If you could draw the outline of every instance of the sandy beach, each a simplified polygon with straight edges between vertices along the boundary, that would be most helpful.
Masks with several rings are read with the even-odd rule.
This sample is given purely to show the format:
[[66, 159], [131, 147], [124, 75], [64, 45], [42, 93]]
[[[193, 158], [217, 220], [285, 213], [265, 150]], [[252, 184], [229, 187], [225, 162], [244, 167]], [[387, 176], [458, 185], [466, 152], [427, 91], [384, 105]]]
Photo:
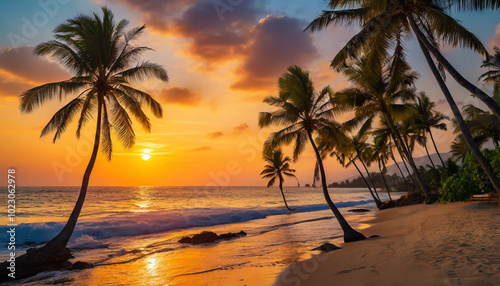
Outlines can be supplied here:
[[342, 249], [325, 254], [317, 255], [310, 259], [291, 265], [277, 277], [274, 285], [420, 285], [500, 285], [500, 238], [498, 230], [500, 226], [500, 211], [493, 205], [485, 203], [454, 203], [448, 204], [416, 205], [379, 211], [372, 227], [363, 231], [367, 236], [380, 235], [380, 237], [358, 242], [341, 245]]

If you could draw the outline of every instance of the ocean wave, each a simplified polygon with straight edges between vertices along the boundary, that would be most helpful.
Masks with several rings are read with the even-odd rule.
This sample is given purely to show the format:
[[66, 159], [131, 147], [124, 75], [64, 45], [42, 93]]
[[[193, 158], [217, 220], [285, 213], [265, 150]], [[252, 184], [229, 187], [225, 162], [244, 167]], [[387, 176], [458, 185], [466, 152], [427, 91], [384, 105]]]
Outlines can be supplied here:
[[[281, 207], [255, 208], [204, 208], [147, 212], [135, 212], [121, 213], [117, 215], [88, 219], [80, 219], [71, 239], [69, 246], [83, 249], [87, 248], [104, 247], [98, 240], [119, 236], [132, 236], [165, 232], [173, 230], [243, 222], [256, 219], [262, 219], [274, 215], [287, 214], [288, 212], [285, 208]], [[47, 222], [45, 223], [21, 223], [16, 228], [16, 242], [18, 246], [22, 245], [27, 246], [40, 244], [48, 241], [63, 228], [64, 222]], [[314, 204], [314, 205], [293, 206], [294, 212], [309, 212], [329, 209], [326, 204]], [[337, 202], [337, 207], [341, 208], [372, 203], [368, 200]], [[0, 229], [3, 243], [9, 240], [6, 234], [8, 227], [2, 227]]]

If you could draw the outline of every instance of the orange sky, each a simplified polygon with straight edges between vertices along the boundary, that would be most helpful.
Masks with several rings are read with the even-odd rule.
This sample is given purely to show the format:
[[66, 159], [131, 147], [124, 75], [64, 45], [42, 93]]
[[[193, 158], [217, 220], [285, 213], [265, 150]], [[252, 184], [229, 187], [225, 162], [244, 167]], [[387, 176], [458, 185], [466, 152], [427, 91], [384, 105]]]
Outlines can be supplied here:
[[[310, 70], [317, 89], [329, 83], [335, 91], [349, 86], [341, 76], [328, 68], [329, 61], [354, 32], [354, 28], [334, 27], [313, 36], [302, 31], [308, 21], [323, 8], [323, 1], [309, 5], [309, 1], [298, 1], [289, 8], [283, 1], [265, 5], [257, 1], [248, 1], [225, 14], [223, 20], [206, 1], [172, 1], [167, 4], [157, 1], [113, 0], [90, 3], [79, 1], [74, 5], [61, 5], [59, 13], [40, 29], [37, 35], [22, 45], [13, 45], [0, 34], [0, 131], [1, 171], [13, 167], [17, 169], [18, 185], [79, 185], [89, 157], [94, 121], [87, 124], [85, 133], [79, 141], [75, 136], [76, 125], [72, 125], [55, 145], [50, 137], [39, 139], [41, 129], [64, 102], [53, 101], [30, 114], [20, 114], [18, 107], [18, 95], [30, 87], [68, 77], [67, 73], [56, 64], [31, 54], [31, 46], [52, 39], [51, 30], [59, 23], [77, 13], [88, 13], [99, 8], [99, 4], [107, 4], [114, 12], [116, 17], [129, 19], [132, 27], [145, 23], [149, 28], [138, 40], [139, 44], [151, 47], [156, 51], [146, 53], [145, 59], [161, 64], [168, 70], [170, 83], [152, 81], [138, 87], [149, 92], [163, 104], [164, 119], [152, 118], [152, 133], [146, 135], [136, 123], [136, 146], [125, 151], [115, 139], [113, 159], [110, 163], [100, 153], [91, 178], [91, 185], [264, 185], [259, 175], [262, 168], [261, 147], [271, 129], [258, 130], [257, 121], [258, 113], [268, 109], [261, 101], [266, 95], [276, 95], [276, 80], [290, 64], [299, 64]], [[438, 109], [448, 114], [449, 110], [442, 101], [442, 96], [422, 60], [420, 53], [413, 44], [410, 55], [413, 66], [422, 75], [416, 87], [425, 91], [438, 103]], [[467, 55], [465, 63], [457, 66], [460, 71], [469, 66], [466, 76], [475, 81], [480, 72], [480, 58], [471, 52], [450, 50], [445, 53], [455, 62]], [[294, 166], [301, 183], [311, 183], [314, 160], [312, 151], [308, 150]], [[14, 18], [1, 24], [13, 33], [22, 33], [22, 17], [30, 18], [37, 11], [11, 6]], [[354, 170], [344, 170], [332, 159], [326, 165], [329, 182], [345, 178], [354, 174]], [[500, 29], [471, 27], [486, 44], [500, 41]], [[447, 152], [453, 135], [449, 132], [436, 132], [435, 136], [442, 152]], [[448, 79], [458, 101], [470, 101], [469, 95]], [[142, 159], [143, 149], [151, 149], [151, 158], [146, 161]], [[415, 156], [424, 156], [423, 150], [416, 150]], [[465, 24], [473, 23], [473, 19], [464, 18]], [[205, 17], [199, 20], [196, 13], [202, 13]]]

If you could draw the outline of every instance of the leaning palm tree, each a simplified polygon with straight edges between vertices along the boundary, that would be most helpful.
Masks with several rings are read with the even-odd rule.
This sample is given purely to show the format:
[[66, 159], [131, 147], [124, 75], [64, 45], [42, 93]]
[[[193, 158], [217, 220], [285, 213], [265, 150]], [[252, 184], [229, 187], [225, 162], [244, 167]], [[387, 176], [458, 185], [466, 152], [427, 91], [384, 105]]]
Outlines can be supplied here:
[[347, 106], [355, 109], [355, 118], [351, 120], [352, 124], [363, 122], [372, 123], [377, 117], [386, 122], [391, 131], [396, 143], [401, 150], [403, 155], [408, 162], [413, 171], [415, 178], [425, 195], [429, 194], [429, 188], [422, 179], [419, 173], [411, 152], [406, 142], [405, 135], [401, 133], [396, 123], [397, 119], [403, 117], [407, 110], [406, 106], [403, 103], [408, 100], [413, 99], [415, 90], [411, 85], [416, 78], [416, 74], [410, 70], [406, 63], [398, 63], [406, 66], [401, 72], [396, 75], [392, 73], [391, 67], [375, 60], [372, 61], [369, 67], [367, 60], [362, 59], [349, 66], [344, 67], [343, 72], [354, 85], [337, 93], [337, 98]]
[[[356, 158], [365, 166], [356, 149], [358, 146], [356, 136], [352, 136], [348, 135], [346, 130], [339, 128], [338, 130], [343, 134], [336, 133], [332, 138], [328, 132], [320, 135], [317, 140], [317, 146], [322, 156], [322, 160], [326, 159], [328, 156], [335, 157], [342, 167], [347, 168], [353, 165], [366, 185], [378, 209], [380, 209], [382, 203], [374, 186], [373, 181], [371, 185], [361, 170], [356, 163]], [[319, 164], [317, 164], [314, 173], [314, 179], [320, 180], [320, 175]]]
[[[71, 255], [66, 246], [74, 230], [86, 196], [89, 181], [99, 148], [110, 161], [112, 152], [112, 129], [125, 148], [133, 147], [135, 136], [129, 112], [148, 133], [151, 128], [150, 120], [141, 108], [146, 104], [157, 118], [162, 118], [162, 107], [152, 96], [131, 86], [135, 82], [156, 78], [165, 82], [168, 81], [167, 72], [158, 64], [143, 62], [131, 67], [133, 62], [138, 60], [141, 54], [151, 48], [131, 45], [131, 41], [144, 31], [145, 26], [134, 28], [127, 32], [123, 31], [129, 22], [121, 19], [117, 24], [111, 11], [102, 7], [102, 18], [94, 13], [90, 16], [79, 15], [58, 26], [54, 31], [56, 40], [41, 43], [35, 49], [36, 55], [47, 56], [63, 65], [75, 75], [66, 81], [45, 84], [31, 89], [21, 95], [20, 110], [28, 114], [50, 100], [57, 98], [61, 100], [73, 96], [71, 100], [55, 114], [41, 132], [42, 137], [54, 132], [53, 142], [59, 139], [75, 116], [79, 118], [76, 135], [80, 136], [81, 128], [88, 123], [92, 118], [96, 119], [95, 137], [93, 150], [83, 178], [79, 196], [72, 212], [64, 228], [50, 241], [45, 246], [31, 251], [18, 259], [20, 264], [31, 261], [32, 269], [23, 266], [18, 268], [33, 274], [43, 269], [43, 264], [67, 260]], [[38, 265], [33, 266], [36, 261]]]
[[263, 179], [269, 179], [267, 187], [273, 186], [277, 177], [279, 182], [279, 186], [283, 199], [285, 206], [291, 213], [292, 209], [288, 206], [283, 190], [284, 176], [292, 177], [299, 181], [295, 175], [295, 170], [290, 168], [291, 158], [287, 156], [285, 158], [280, 148], [276, 150], [272, 150], [262, 158], [266, 161], [265, 169], [261, 173]]
[[[433, 134], [431, 129], [435, 129], [447, 131], [447, 127], [443, 120], [449, 120], [449, 118], [440, 112], [435, 110], [435, 103], [431, 101], [429, 97], [423, 92], [420, 92], [416, 98], [416, 102], [409, 105], [410, 107], [410, 115], [409, 117], [412, 121], [412, 125], [417, 129], [421, 131], [425, 143], [427, 142], [426, 138], [427, 133], [429, 135], [434, 148], [441, 162], [442, 166], [446, 166], [441, 156], [436, 145]], [[427, 153], [428, 153], [426, 144], [425, 146]]]
[[[394, 58], [406, 58], [404, 40], [414, 34], [417, 38], [421, 50], [459, 125], [465, 141], [497, 192], [500, 193], [500, 181], [496, 176], [490, 163], [481, 153], [472, 136], [464, 120], [456, 103], [443, 79], [445, 69], [461, 85], [488, 106], [496, 117], [500, 119], [500, 105], [484, 92], [464, 78], [447, 60], [440, 52], [438, 43], [440, 40], [454, 47], [459, 46], [472, 49], [485, 57], [488, 53], [485, 48], [476, 36], [471, 33], [456, 20], [447, 14], [450, 2], [457, 2], [453, 0], [445, 1], [416, 1], [412, 0], [390, 1], [347, 1], [329, 0], [330, 11], [325, 11], [306, 28], [314, 31], [322, 29], [333, 23], [348, 24], [346, 25], [358, 24], [362, 25], [361, 31], [352, 38], [340, 51], [332, 61], [332, 67], [341, 68], [351, 59], [356, 59], [363, 55], [367, 59], [368, 67], [372, 66], [372, 62]], [[483, 9], [498, 9], [497, 1], [478, 1], [473, 5], [467, 5], [461, 0], [462, 9], [468, 10]], [[401, 70], [401, 65], [392, 64], [393, 75], [397, 75]], [[435, 65], [434, 58], [440, 65]], [[333, 10], [339, 8], [345, 10]]]
[[261, 112], [259, 116], [259, 124], [261, 128], [273, 125], [284, 126], [285, 128], [279, 131], [272, 133], [264, 145], [264, 152], [275, 149], [285, 144], [294, 143], [293, 159], [296, 161], [300, 155], [305, 150], [308, 140], [313, 148], [320, 168], [322, 188], [325, 200], [337, 219], [344, 232], [344, 241], [348, 242], [366, 239], [364, 235], [354, 230], [348, 223], [342, 215], [331, 199], [328, 192], [325, 172], [320, 153], [313, 138], [314, 133], [325, 133], [327, 130], [333, 133], [337, 132], [336, 124], [332, 123], [335, 112], [342, 106], [332, 106], [330, 100], [333, 95], [333, 91], [328, 87], [323, 88], [319, 93], [315, 92], [314, 86], [309, 73], [297, 66], [288, 67], [288, 72], [283, 74], [278, 81], [279, 96], [270, 96], [265, 98], [264, 102], [270, 105], [277, 107], [278, 109], [272, 112]]

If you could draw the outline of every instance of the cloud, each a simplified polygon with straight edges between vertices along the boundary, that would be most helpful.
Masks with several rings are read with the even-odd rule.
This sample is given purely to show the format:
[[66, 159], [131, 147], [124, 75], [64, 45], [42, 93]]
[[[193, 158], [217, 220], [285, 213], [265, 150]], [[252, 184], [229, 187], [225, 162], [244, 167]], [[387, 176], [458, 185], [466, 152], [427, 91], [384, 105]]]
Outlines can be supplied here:
[[277, 78], [285, 72], [288, 66], [293, 65], [306, 65], [319, 55], [313, 44], [311, 33], [303, 33], [305, 23], [298, 19], [285, 16], [280, 17], [272, 16], [268, 16], [257, 23], [251, 33], [251, 38], [253, 39], [248, 48], [248, 53], [242, 64], [237, 68], [236, 73], [238, 80], [231, 85], [231, 89], [252, 91], [265, 90], [271, 87], [276, 86]]
[[248, 131], [249, 130], [249, 126], [245, 123], [243, 123], [233, 128], [233, 136], [238, 136]]
[[159, 102], [167, 104], [176, 104], [188, 106], [197, 106], [200, 102], [202, 98], [199, 94], [194, 93], [188, 88], [173, 87], [171, 88], [163, 89], [160, 93], [159, 98]]
[[190, 149], [189, 148], [188, 152], [200, 152], [212, 150], [213, 149], [209, 146], [204, 146], [202, 147]]
[[164, 33], [168, 32], [170, 28], [170, 24], [167, 19], [181, 12], [194, 3], [197, 0], [167, 0], [169, 1], [161, 0], [109, 0], [109, 2], [116, 3], [121, 3], [133, 10], [140, 11], [142, 14], [142, 20], [147, 26], [160, 33]]
[[216, 131], [218, 132], [214, 132], [207, 134], [207, 136], [208, 138], [213, 139], [223, 136], [223, 133], [220, 131]]
[[67, 79], [70, 75], [62, 68], [58, 64], [50, 62], [44, 58], [33, 54], [33, 47], [20, 47], [18, 48], [11, 48], [0, 50], [0, 69], [29, 82], [43, 83]]
[[71, 76], [57, 64], [50, 62], [44, 58], [34, 55], [32, 47], [21, 47], [17, 48], [0, 49], [0, 83], [2, 87], [0, 91], [3, 96], [18, 96], [25, 91], [35, 86], [46, 83], [63, 80]]
[[183, 13], [181, 17], [175, 20], [172, 25], [172, 29], [177, 36], [190, 39], [191, 40], [185, 53], [194, 58], [204, 60], [209, 70], [214, 63], [226, 62], [233, 60], [242, 56], [245, 52], [245, 46], [248, 40], [247, 38], [248, 32], [257, 19], [260, 10], [255, 7], [252, 1], [244, 1], [237, 5], [223, 12], [217, 9], [217, 1], [207, 0], [200, 0], [194, 5], [190, 7]]

